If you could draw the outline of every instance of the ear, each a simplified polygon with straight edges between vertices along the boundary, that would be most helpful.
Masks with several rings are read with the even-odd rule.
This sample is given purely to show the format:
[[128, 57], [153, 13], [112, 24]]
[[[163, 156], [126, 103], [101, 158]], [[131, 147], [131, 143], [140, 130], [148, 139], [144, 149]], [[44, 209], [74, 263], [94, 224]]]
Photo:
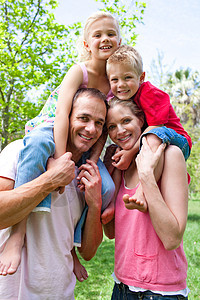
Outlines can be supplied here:
[[90, 48], [88, 43], [84, 40], [83, 42], [84, 44], [85, 49], [89, 52], [91, 52]]
[[145, 78], [145, 72], [143, 72], [140, 77], [140, 84], [142, 84], [144, 82]]
[[119, 46], [121, 46], [122, 40], [122, 38], [120, 38], [119, 42]]
[[144, 118], [142, 117], [141, 116], [139, 120], [140, 124], [140, 128], [142, 129], [144, 125]]

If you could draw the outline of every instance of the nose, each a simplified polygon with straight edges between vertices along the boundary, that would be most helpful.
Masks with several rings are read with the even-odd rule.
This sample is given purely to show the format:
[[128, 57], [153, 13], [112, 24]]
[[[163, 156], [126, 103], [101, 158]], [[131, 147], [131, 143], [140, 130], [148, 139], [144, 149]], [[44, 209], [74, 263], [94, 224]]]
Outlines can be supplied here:
[[91, 122], [88, 122], [85, 128], [85, 129], [88, 133], [92, 134], [96, 132], [96, 127], [94, 122], [93, 121], [89, 121]]
[[124, 87], [125, 85], [125, 83], [123, 79], [119, 79], [118, 82], [118, 87]]
[[105, 35], [102, 35], [102, 42], [108, 42], [110, 40], [108, 35], [107, 34], [103, 34]]
[[117, 129], [117, 134], [120, 135], [124, 133], [125, 132], [125, 128], [120, 124], [118, 124]]

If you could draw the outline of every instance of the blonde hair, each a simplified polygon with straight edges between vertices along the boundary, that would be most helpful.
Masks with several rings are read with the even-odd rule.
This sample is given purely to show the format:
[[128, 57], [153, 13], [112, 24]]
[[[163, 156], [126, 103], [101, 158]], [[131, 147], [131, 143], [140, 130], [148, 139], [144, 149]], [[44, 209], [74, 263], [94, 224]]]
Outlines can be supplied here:
[[117, 63], [126, 64], [132, 65], [133, 68], [135, 73], [138, 77], [140, 77], [143, 71], [143, 65], [142, 58], [138, 51], [134, 48], [130, 46], [126, 45], [122, 45], [108, 58], [106, 67], [108, 76], [109, 74], [110, 66]]
[[96, 21], [105, 18], [112, 18], [116, 25], [117, 33], [120, 40], [120, 31], [119, 24], [117, 20], [113, 15], [108, 12], [100, 11], [93, 13], [87, 20], [84, 27], [83, 32], [83, 36], [79, 38], [77, 45], [78, 55], [78, 57], [79, 61], [83, 61], [90, 60], [91, 58], [91, 53], [87, 51], [85, 47], [84, 46], [83, 41], [87, 41], [88, 37], [88, 34], [90, 26]]

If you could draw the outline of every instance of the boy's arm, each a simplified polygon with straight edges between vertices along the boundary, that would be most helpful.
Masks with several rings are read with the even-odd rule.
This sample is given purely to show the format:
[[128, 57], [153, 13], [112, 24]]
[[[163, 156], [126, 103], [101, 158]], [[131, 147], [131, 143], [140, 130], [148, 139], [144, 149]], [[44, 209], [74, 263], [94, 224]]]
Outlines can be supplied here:
[[79, 65], [75, 65], [69, 69], [62, 82], [60, 87], [56, 111], [54, 130], [55, 152], [54, 157], [57, 158], [66, 152], [66, 148], [68, 136], [69, 124], [69, 115], [71, 110], [73, 97], [78, 89], [82, 83], [83, 79], [83, 74], [81, 69]]

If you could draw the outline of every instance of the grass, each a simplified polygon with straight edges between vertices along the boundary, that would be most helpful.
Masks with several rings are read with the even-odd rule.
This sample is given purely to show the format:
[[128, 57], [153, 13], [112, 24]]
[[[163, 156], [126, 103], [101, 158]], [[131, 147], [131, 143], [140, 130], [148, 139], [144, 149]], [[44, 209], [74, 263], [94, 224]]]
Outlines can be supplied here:
[[[75, 292], [75, 296], [76, 300], [107, 300], [111, 299], [111, 297], [113, 286], [113, 280], [111, 275], [113, 271], [114, 265], [114, 240], [110, 240], [105, 237], [98, 250], [96, 255], [91, 261], [87, 262], [81, 260], [82, 263], [86, 268], [88, 272], [89, 276], [85, 282], [81, 283], [77, 281]], [[188, 221], [186, 229], [184, 236], [184, 249], [187, 257], [188, 263], [188, 273], [187, 284], [191, 291], [189, 295], [189, 300], [200, 300], [200, 201], [189, 201], [189, 208]]]

